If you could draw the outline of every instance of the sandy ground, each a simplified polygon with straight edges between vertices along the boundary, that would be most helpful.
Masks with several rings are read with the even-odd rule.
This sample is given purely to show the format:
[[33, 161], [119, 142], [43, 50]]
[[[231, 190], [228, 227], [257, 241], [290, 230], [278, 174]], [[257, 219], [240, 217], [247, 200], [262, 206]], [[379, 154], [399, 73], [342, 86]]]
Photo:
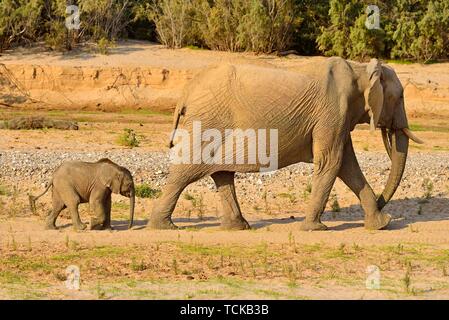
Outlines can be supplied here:
[[[0, 131], [0, 298], [57, 299], [180, 299], [236, 299], [241, 298], [270, 299], [396, 299], [449, 298], [449, 167], [449, 102], [447, 94], [449, 64], [428, 65], [394, 65], [402, 81], [407, 81], [420, 90], [414, 93], [410, 88], [409, 118], [413, 128], [427, 143], [423, 145], [412, 144], [404, 180], [392, 202], [384, 209], [395, 217], [390, 227], [383, 231], [368, 231], [363, 228], [363, 213], [356, 198], [341, 182], [337, 182], [323, 218], [331, 230], [317, 233], [297, 231], [308, 202], [311, 166], [300, 165], [282, 170], [272, 177], [238, 176], [237, 189], [243, 212], [252, 226], [252, 231], [227, 232], [219, 229], [218, 197], [210, 179], [204, 179], [187, 188], [180, 200], [174, 215], [180, 231], [156, 231], [143, 228], [155, 199], [137, 199], [136, 227], [126, 231], [128, 203], [125, 198], [113, 196], [113, 231], [73, 231], [66, 216], [57, 221], [61, 228], [56, 231], [44, 231], [42, 221], [51, 207], [48, 194], [39, 204], [37, 217], [28, 211], [27, 193], [38, 193], [50, 176], [52, 168], [65, 159], [73, 157], [88, 160], [107, 155], [132, 169], [137, 183], [145, 182], [158, 189], [162, 187], [166, 176], [165, 146], [171, 125], [171, 115], [158, 109], [126, 109], [115, 112], [87, 111], [69, 111], [52, 107], [39, 110], [28, 104], [0, 109], [0, 119], [9, 119], [17, 115], [40, 114], [53, 118], [78, 120], [80, 131], [35, 130]], [[321, 58], [278, 58], [187, 50], [172, 51], [139, 43], [117, 48], [110, 56], [63, 57], [46, 53], [15, 52], [0, 58], [4, 64], [46, 64], [54, 66], [124, 66], [141, 62], [151, 67], [173, 65], [191, 70], [222, 59], [252, 59], [273, 62], [285, 68], [300, 68], [304, 60]], [[378, 132], [371, 134], [364, 125], [353, 132], [359, 162], [376, 191], [380, 191], [388, 174], [389, 164]], [[130, 149], [119, 145], [116, 140], [126, 127], [134, 129], [141, 143], [138, 148]], [[70, 290], [65, 286], [66, 268], [71, 265], [79, 266], [81, 273], [81, 290]], [[368, 266], [378, 266], [380, 289], [367, 289], [366, 281], [373, 276]], [[81, 210], [82, 220], [89, 222], [89, 208], [85, 204]], [[418, 94], [424, 97], [419, 104]]]

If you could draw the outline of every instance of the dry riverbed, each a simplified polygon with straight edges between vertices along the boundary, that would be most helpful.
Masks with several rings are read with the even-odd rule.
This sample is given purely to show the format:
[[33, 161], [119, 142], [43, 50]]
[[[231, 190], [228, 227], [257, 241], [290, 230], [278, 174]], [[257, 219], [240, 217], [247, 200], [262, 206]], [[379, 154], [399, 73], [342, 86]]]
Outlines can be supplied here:
[[[90, 112], [42, 111], [42, 114], [53, 118], [78, 120], [80, 131], [34, 130], [0, 131], [0, 298], [57, 298], [68, 299], [177, 298], [210, 299], [216, 298], [359, 299], [382, 298], [449, 298], [449, 130], [441, 120], [437, 130], [418, 117], [412, 120], [417, 132], [428, 143], [422, 146], [412, 145], [404, 180], [393, 200], [384, 210], [395, 217], [388, 230], [371, 232], [363, 229], [363, 214], [357, 199], [339, 180], [336, 184], [323, 218], [331, 230], [317, 233], [298, 231], [309, 199], [312, 168], [310, 164], [298, 164], [269, 175], [250, 174], [237, 176], [236, 186], [243, 212], [253, 228], [249, 231], [227, 232], [219, 230], [218, 198], [211, 178], [206, 178], [188, 187], [181, 197], [174, 215], [176, 223], [183, 228], [178, 231], [155, 231], [143, 229], [155, 198], [141, 198], [137, 200], [136, 225], [133, 230], [127, 230], [128, 200], [114, 195], [112, 212], [114, 230], [74, 232], [66, 215], [57, 223], [62, 227], [57, 231], [44, 231], [42, 222], [51, 207], [49, 194], [38, 204], [38, 216], [31, 215], [28, 206], [27, 193], [39, 193], [51, 176], [52, 170], [63, 161], [70, 159], [94, 161], [106, 156], [132, 170], [137, 184], [146, 183], [156, 196], [164, 184], [167, 174], [166, 142], [171, 123], [170, 114], [133, 111], [112, 113]], [[389, 161], [383, 149], [379, 132], [373, 135], [363, 126], [353, 133], [358, 159], [375, 191], [380, 192], [388, 176]], [[76, 291], [65, 288], [66, 268], [71, 265], [79, 266], [81, 274], [81, 289]], [[131, 149], [120, 145], [117, 141], [125, 128], [135, 129], [141, 146]], [[367, 270], [368, 266], [378, 266], [381, 277], [379, 290], [366, 289]], [[2, 110], [1, 120], [30, 113], [25, 109]], [[89, 222], [89, 207], [83, 204], [81, 211], [82, 219]]]

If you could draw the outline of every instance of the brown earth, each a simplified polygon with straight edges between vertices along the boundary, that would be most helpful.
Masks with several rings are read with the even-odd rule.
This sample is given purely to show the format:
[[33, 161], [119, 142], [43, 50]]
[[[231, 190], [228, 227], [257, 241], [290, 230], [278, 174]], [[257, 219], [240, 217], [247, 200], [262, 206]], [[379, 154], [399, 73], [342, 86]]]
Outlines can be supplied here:
[[[228, 232], [219, 230], [218, 196], [207, 178], [187, 188], [174, 214], [176, 223], [184, 228], [178, 231], [154, 231], [143, 229], [155, 199], [137, 199], [136, 228], [126, 231], [128, 201], [118, 196], [113, 197], [113, 231], [74, 232], [65, 216], [58, 223], [62, 228], [57, 231], [43, 231], [42, 220], [51, 207], [48, 194], [39, 205], [39, 216], [32, 216], [27, 207], [27, 193], [37, 193], [52, 173], [26, 161], [27, 153], [51, 167], [68, 154], [89, 160], [98, 153], [111, 153], [120, 161], [133, 164], [137, 183], [147, 182], [157, 189], [164, 182], [167, 171], [145, 164], [145, 157], [149, 159], [166, 150], [166, 144], [171, 125], [170, 109], [185, 82], [196, 72], [207, 65], [230, 59], [247, 59], [288, 68], [304, 68], [305, 61], [321, 58], [255, 56], [184, 49], [173, 51], [153, 45], [132, 42], [117, 48], [108, 56], [99, 56], [87, 52], [68, 56], [46, 53], [13, 52], [0, 58], [10, 72], [26, 86], [25, 103], [9, 100], [16, 106], [0, 108], [0, 121], [29, 114], [79, 121], [80, 131], [36, 130], [0, 131], [0, 247], [0, 298], [117, 299], [127, 298], [202, 299], [236, 299], [240, 298], [271, 299], [310, 299], [449, 298], [449, 171], [447, 166], [449, 162], [449, 64], [421, 65], [394, 65], [406, 88], [406, 100], [412, 127], [427, 143], [422, 146], [412, 144], [408, 170], [395, 198], [385, 209], [395, 217], [389, 229], [382, 231], [366, 231], [363, 227], [363, 214], [356, 198], [341, 182], [337, 182], [323, 219], [331, 230], [317, 233], [297, 231], [307, 205], [311, 167], [283, 170], [273, 177], [241, 176], [236, 181], [243, 212], [254, 229], [250, 231]], [[357, 154], [368, 179], [377, 191], [382, 188], [389, 166], [378, 132], [371, 134], [364, 125], [353, 132]], [[81, 269], [81, 290], [75, 291], [65, 288], [66, 268], [72, 264]], [[118, 144], [117, 139], [126, 127], [135, 129], [141, 143], [138, 148], [130, 149]], [[380, 290], [366, 288], [367, 269], [371, 264], [380, 268]], [[119, 90], [107, 89], [121, 72], [127, 79]], [[152, 73], [139, 88], [135, 74], [142, 75], [150, 69]], [[81, 214], [84, 221], [89, 221], [89, 207], [82, 206]], [[75, 104], [68, 103], [60, 95], [74, 94]], [[51, 73], [54, 77], [50, 90], [45, 78]], [[169, 70], [168, 80], [162, 80], [161, 71]], [[7, 93], [0, 91], [4, 103]], [[141, 68], [136, 74], [131, 68]]]

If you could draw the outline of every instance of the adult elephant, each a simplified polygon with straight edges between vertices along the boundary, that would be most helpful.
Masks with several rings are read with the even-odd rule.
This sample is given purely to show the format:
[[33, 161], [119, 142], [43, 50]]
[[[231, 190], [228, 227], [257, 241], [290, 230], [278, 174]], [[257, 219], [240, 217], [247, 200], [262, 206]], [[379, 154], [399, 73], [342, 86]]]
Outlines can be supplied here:
[[[194, 135], [195, 122], [200, 123], [202, 132], [208, 129], [217, 129], [226, 136], [226, 129], [278, 129], [278, 167], [282, 168], [298, 162], [313, 162], [314, 166], [311, 197], [305, 219], [301, 225], [301, 230], [327, 230], [320, 218], [336, 178], [340, 178], [357, 196], [365, 213], [365, 228], [373, 230], [385, 228], [391, 220], [391, 216], [380, 211], [393, 196], [400, 183], [405, 167], [409, 142], [409, 138], [416, 142], [421, 143], [409, 130], [404, 104], [403, 88], [393, 69], [382, 65], [377, 59], [373, 59], [367, 64], [356, 63], [333, 57], [316, 64], [306, 72], [289, 71], [284, 69], [254, 65], [222, 65], [203, 72], [188, 86], [175, 112], [174, 121], [175, 130], [183, 128]], [[230, 164], [225, 161], [212, 163], [192, 158], [196, 150], [199, 155], [208, 142], [203, 141], [190, 145], [188, 152], [182, 150], [191, 162], [172, 164], [163, 195], [155, 205], [149, 220], [149, 227], [157, 229], [176, 229], [171, 219], [172, 212], [183, 189], [191, 183], [207, 175], [211, 175], [221, 196], [222, 206], [222, 228], [227, 229], [248, 229], [249, 225], [242, 215], [236, 196], [234, 181], [235, 172], [257, 172], [263, 167], [261, 163]], [[391, 161], [391, 170], [384, 190], [378, 199], [363, 175], [355, 155], [350, 133], [356, 125], [369, 122], [372, 128], [381, 128], [385, 146]], [[221, 149], [212, 150], [212, 156], [226, 157], [223, 137]], [[247, 152], [238, 148], [233, 151], [235, 156]]]

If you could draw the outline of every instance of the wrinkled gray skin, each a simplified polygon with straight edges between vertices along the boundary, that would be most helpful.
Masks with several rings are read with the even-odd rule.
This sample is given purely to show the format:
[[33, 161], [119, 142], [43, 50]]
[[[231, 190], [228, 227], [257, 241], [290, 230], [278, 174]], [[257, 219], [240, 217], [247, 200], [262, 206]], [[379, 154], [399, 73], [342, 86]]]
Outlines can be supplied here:
[[131, 228], [133, 223], [135, 200], [135, 192], [133, 180], [131, 173], [127, 169], [116, 164], [108, 159], [102, 159], [95, 163], [75, 161], [65, 162], [55, 170], [52, 181], [45, 191], [40, 195], [36, 197], [30, 196], [30, 203], [32, 211], [35, 212], [36, 208], [35, 204], [36, 200], [42, 196], [52, 187], [52, 198], [53, 208], [52, 213], [46, 218], [46, 229], [56, 229], [56, 220], [62, 210], [66, 208], [69, 210], [72, 219], [73, 225], [76, 230], [85, 230], [87, 225], [81, 222], [77, 206], [81, 203], [88, 203], [95, 216], [91, 219], [90, 230], [96, 230], [111, 229], [111, 193], [120, 194], [126, 197], [130, 198], [130, 217], [129, 228]]
[[[340, 58], [329, 58], [294, 71], [277, 68], [254, 65], [223, 65], [204, 72], [189, 85], [174, 114], [174, 126], [192, 131], [192, 121], [202, 121], [202, 130], [215, 127], [222, 132], [226, 129], [279, 129], [279, 168], [300, 162], [313, 162], [314, 168], [311, 198], [301, 230], [324, 230], [328, 228], [319, 220], [337, 176], [358, 196], [365, 214], [365, 228], [373, 230], [385, 228], [391, 220], [391, 216], [380, 211], [394, 194], [401, 180], [407, 156], [409, 138], [421, 142], [409, 130], [404, 104], [403, 88], [394, 70], [373, 58], [368, 64], [350, 62]], [[210, 164], [172, 164], [162, 196], [154, 206], [149, 221], [148, 227], [158, 229], [175, 229], [171, 216], [180, 195], [187, 185], [209, 174], [215, 182], [222, 201], [222, 229], [248, 229], [249, 225], [242, 215], [237, 200], [234, 184], [234, 172], [257, 172], [262, 165]], [[350, 133], [356, 125], [370, 122], [372, 128], [381, 128], [385, 146], [392, 163], [389, 177], [384, 190], [378, 199], [362, 173], [354, 152]]]

